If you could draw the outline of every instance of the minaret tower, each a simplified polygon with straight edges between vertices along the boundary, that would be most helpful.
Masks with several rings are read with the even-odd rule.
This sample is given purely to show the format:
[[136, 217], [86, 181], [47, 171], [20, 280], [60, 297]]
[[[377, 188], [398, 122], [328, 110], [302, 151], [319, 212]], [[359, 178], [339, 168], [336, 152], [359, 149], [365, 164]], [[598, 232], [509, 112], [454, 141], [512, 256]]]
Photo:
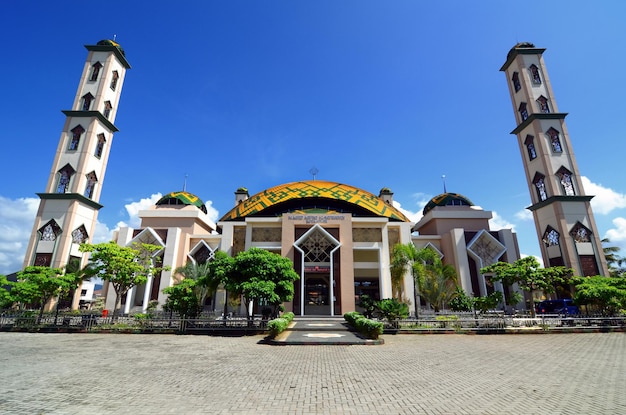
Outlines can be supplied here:
[[545, 49], [536, 48], [532, 43], [519, 43], [510, 50], [505, 63], [500, 70], [506, 74], [517, 124], [512, 133], [516, 135], [523, 162], [532, 203], [528, 209], [532, 211], [545, 267], [563, 265], [574, 269], [575, 275], [585, 276], [609, 274], [590, 203], [592, 197], [585, 194], [565, 121], [566, 113], [559, 112], [542, 56]]
[[103, 40], [94, 45], [85, 45], [88, 53], [72, 108], [64, 111], [66, 119], [44, 193], [38, 193], [40, 203], [23, 266], [38, 265], [63, 268], [70, 262], [85, 266], [85, 257], [78, 249], [80, 243], [89, 241], [93, 234], [100, 205], [99, 200], [114, 132], [118, 131], [114, 123], [126, 71], [130, 66], [120, 45], [110, 40]]

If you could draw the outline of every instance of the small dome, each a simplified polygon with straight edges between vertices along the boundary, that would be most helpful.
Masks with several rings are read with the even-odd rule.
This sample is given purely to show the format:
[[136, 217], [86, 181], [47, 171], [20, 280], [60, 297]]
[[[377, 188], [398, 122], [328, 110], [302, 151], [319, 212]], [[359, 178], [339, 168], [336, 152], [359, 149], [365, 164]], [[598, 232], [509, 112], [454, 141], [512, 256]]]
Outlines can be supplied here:
[[535, 44], [528, 42], [519, 42], [512, 48], [510, 50], [507, 55], [507, 60], [510, 58], [516, 49], [531, 49], [535, 48]]
[[105, 39], [98, 42], [97, 41], [97, 45], [102, 46], [113, 46], [119, 49], [123, 56], [125, 56], [125, 53], [123, 49], [120, 44], [112, 40], [106, 39]]
[[423, 210], [424, 215], [431, 210], [436, 207], [441, 206], [475, 206], [469, 199], [462, 195], [455, 193], [443, 193], [431, 199], [426, 205]]
[[195, 206], [207, 215], [207, 210], [205, 205], [203, 201], [195, 195], [185, 191], [178, 192], [172, 192], [165, 195], [155, 203], [156, 206], [169, 205], [191, 205]]

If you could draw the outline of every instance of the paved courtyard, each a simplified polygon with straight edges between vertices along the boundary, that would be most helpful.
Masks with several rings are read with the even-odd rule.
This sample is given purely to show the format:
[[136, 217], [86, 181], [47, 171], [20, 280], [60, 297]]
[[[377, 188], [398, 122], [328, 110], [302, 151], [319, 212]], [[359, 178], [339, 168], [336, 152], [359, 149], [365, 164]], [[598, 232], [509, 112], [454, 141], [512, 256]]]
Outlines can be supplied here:
[[385, 344], [378, 346], [274, 346], [259, 344], [260, 336], [234, 338], [197, 336], [153, 335], [0, 333], [0, 414], [409, 414], [626, 414], [626, 334], [620, 333], [525, 335], [384, 335]]

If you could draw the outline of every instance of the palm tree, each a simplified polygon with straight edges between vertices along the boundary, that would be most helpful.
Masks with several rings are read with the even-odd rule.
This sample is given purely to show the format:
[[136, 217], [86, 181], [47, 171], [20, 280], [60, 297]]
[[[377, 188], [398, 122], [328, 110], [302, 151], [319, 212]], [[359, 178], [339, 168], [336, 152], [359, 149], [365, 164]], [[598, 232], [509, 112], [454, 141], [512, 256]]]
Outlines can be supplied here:
[[456, 295], [457, 277], [456, 272], [452, 266], [443, 264], [436, 251], [427, 247], [418, 249], [411, 243], [395, 245], [392, 251], [391, 266], [392, 289], [395, 298], [402, 300], [402, 290], [405, 272], [410, 271], [414, 282], [414, 299], [416, 307], [416, 317], [419, 307], [419, 297], [423, 297], [437, 312], [441, 308]]
[[[411, 271], [411, 275], [415, 282], [414, 264], [418, 259], [418, 249], [411, 243], [405, 244], [396, 244], [393, 248], [391, 256], [391, 263], [390, 268], [392, 287], [392, 297], [397, 299], [400, 301], [404, 301], [404, 276], [407, 271]], [[415, 301], [416, 313], [417, 315], [418, 301], [418, 296], [415, 289]]]
[[184, 279], [190, 279], [195, 281], [193, 289], [198, 301], [198, 304], [202, 307], [212, 287], [208, 284], [206, 280], [210, 273], [209, 262], [198, 264], [200, 263], [188, 261], [184, 266], [176, 268], [175, 273], [179, 275]]
[[[622, 266], [626, 260], [616, 254], [620, 251], [620, 248], [616, 246], [603, 246], [603, 250], [609, 271], [611, 276], [615, 277], [619, 276], [624, 273], [625, 270]], [[610, 242], [609, 238], [605, 238], [601, 240], [601, 244], [609, 244]]]
[[421, 295], [431, 306], [435, 312], [439, 312], [445, 305], [456, 296], [457, 290], [457, 277], [456, 270], [451, 265], [443, 264], [439, 256], [434, 250], [428, 248], [424, 248], [418, 252], [422, 260], [421, 264], [417, 264], [417, 274], [419, 291]]

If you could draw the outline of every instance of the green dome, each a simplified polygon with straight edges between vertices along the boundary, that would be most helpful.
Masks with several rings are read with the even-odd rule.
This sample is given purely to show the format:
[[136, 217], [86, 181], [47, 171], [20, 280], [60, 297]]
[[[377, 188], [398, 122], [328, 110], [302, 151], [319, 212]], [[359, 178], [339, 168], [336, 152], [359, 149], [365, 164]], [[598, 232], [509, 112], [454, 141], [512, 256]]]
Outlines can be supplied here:
[[462, 195], [455, 193], [443, 193], [431, 199], [426, 205], [423, 210], [424, 215], [431, 210], [436, 207], [441, 206], [475, 206], [469, 199]]
[[157, 206], [168, 205], [191, 205], [195, 206], [207, 215], [207, 210], [205, 205], [203, 201], [195, 195], [185, 191], [181, 191], [179, 192], [172, 192], [165, 195], [160, 199], [156, 203]]
[[98, 42], [97, 41], [97, 45], [102, 46], [113, 46], [119, 49], [119, 50], [125, 57], [125, 53], [123, 49], [120, 44], [112, 40], [106, 39], [105, 39]]

